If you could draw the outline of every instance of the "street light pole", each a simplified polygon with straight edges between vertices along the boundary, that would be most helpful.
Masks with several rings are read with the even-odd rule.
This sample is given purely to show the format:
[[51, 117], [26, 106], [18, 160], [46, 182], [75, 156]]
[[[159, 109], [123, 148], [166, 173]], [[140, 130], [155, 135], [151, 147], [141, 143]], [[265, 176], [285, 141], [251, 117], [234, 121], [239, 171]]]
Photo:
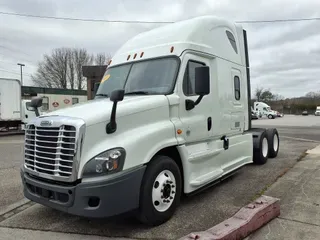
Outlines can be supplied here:
[[22, 67], [26, 65], [25, 64], [19, 63], [16, 64], [20, 66], [21, 74], [21, 86], [23, 86], [23, 80]]

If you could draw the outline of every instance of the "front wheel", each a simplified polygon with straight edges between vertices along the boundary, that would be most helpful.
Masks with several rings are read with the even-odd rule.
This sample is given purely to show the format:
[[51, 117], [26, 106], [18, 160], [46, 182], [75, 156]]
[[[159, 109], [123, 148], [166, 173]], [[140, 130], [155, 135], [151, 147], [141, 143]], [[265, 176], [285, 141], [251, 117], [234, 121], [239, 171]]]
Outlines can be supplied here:
[[169, 220], [173, 215], [180, 202], [182, 183], [180, 169], [172, 158], [165, 156], [155, 156], [151, 161], [147, 168], [147, 169], [143, 178], [140, 194], [140, 202], [138, 218], [142, 223], [153, 226], [159, 225]]

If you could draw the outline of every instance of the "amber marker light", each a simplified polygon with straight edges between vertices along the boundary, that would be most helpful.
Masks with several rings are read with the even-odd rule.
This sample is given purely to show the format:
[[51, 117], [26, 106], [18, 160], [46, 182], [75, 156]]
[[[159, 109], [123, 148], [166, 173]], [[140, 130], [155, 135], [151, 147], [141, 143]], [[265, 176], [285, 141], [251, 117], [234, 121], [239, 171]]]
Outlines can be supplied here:
[[178, 129], [177, 132], [178, 135], [182, 134], [182, 130], [180, 129]]

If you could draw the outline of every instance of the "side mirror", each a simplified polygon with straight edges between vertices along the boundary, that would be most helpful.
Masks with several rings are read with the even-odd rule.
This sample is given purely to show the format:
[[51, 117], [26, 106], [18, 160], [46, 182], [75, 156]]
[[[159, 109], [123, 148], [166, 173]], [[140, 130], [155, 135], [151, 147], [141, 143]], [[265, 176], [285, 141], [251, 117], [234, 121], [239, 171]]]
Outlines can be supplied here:
[[42, 106], [43, 98], [41, 97], [34, 97], [33, 99], [32, 97], [31, 104], [30, 102], [31, 107], [35, 108], [35, 109], [40, 107]]
[[201, 66], [203, 67], [199, 67], [195, 68], [195, 93], [198, 95], [208, 95], [210, 92], [210, 74], [209, 67], [207, 66]]
[[42, 106], [43, 98], [41, 97], [36, 97], [32, 98], [32, 99], [30, 104], [32, 108], [33, 106], [36, 115], [37, 117], [41, 115], [40, 114], [38, 108]]
[[198, 98], [195, 102], [193, 100], [187, 99], [186, 100], [186, 109], [187, 111], [192, 110], [195, 106], [199, 104], [204, 96], [209, 94], [210, 92], [210, 71], [209, 66], [203, 66], [195, 68], [195, 93], [200, 96]]
[[111, 93], [110, 100], [114, 102], [122, 101], [124, 97], [124, 90], [120, 89], [119, 90], [115, 90]]
[[111, 101], [113, 101], [113, 105], [110, 120], [111, 121], [107, 124], [106, 129], [107, 134], [110, 134], [115, 132], [117, 128], [116, 117], [116, 112], [117, 104], [118, 102], [123, 100], [124, 98], [124, 90], [120, 89], [119, 90], [115, 90], [111, 93], [110, 98]]

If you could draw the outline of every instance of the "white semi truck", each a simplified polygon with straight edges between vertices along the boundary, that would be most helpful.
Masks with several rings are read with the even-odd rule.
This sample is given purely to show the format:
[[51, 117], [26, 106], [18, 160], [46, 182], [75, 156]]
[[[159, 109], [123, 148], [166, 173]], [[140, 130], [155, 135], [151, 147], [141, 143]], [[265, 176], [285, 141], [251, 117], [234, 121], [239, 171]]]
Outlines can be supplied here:
[[27, 124], [31, 119], [36, 117], [36, 113], [34, 108], [30, 105], [32, 100], [22, 100], [21, 95], [21, 86], [20, 81], [16, 79], [0, 78], [0, 131], [22, 130], [25, 124]]
[[260, 116], [264, 116], [270, 118], [268, 119], [273, 119], [277, 117], [278, 115], [276, 111], [272, 110], [270, 106], [267, 104], [263, 102], [254, 102], [254, 110], [259, 113], [257, 114]]
[[[102, 80], [93, 100], [43, 115], [28, 124], [26, 133], [24, 162], [21, 171], [25, 197], [40, 204], [72, 214], [89, 217], [107, 217], [135, 210], [140, 221], [150, 225], [159, 225], [171, 218], [179, 204], [181, 195], [192, 194], [226, 178], [242, 167], [248, 164], [265, 164], [268, 158], [276, 157], [279, 150], [279, 136], [276, 129], [259, 129], [251, 127], [250, 84], [249, 62], [246, 32], [241, 26], [213, 16], [203, 16], [171, 24], [137, 35], [124, 44], [114, 56]], [[36, 98], [31, 101], [34, 107], [41, 107], [41, 99]]]

